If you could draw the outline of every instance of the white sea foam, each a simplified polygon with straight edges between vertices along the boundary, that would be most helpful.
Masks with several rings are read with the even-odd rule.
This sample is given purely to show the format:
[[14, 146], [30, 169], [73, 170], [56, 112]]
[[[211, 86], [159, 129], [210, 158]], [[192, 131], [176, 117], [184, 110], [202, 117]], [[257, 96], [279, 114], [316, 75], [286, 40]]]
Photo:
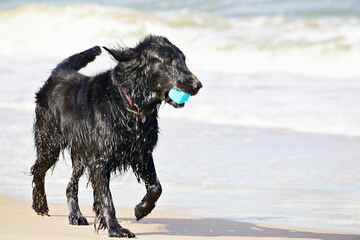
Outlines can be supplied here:
[[[273, 16], [237, 18], [221, 18], [202, 13], [196, 14], [190, 11], [170, 12], [142, 12], [123, 8], [92, 5], [77, 5], [51, 6], [36, 4], [29, 4], [13, 9], [0, 9], [0, 56], [3, 60], [2, 67], [2, 78], [7, 78], [28, 90], [37, 79], [37, 89], [47, 77], [51, 69], [63, 58], [97, 44], [109, 46], [119, 43], [132, 46], [146, 34], [155, 33], [167, 36], [187, 54], [188, 66], [198, 75], [204, 84], [204, 88], [199, 95], [189, 100], [185, 111], [177, 111], [167, 108], [161, 114], [165, 117], [175, 117], [220, 124], [232, 124], [245, 126], [285, 128], [301, 131], [360, 136], [360, 98], [357, 93], [360, 89], [360, 69], [357, 65], [360, 61], [360, 19], [354, 17], [298, 18], [289, 19]], [[15, 104], [9, 102], [10, 96], [6, 95], [0, 105], [2, 109], [28, 109], [33, 100], [33, 95], [18, 96]], [[105, 70], [115, 65], [105, 53], [82, 72], [91, 74]], [[25, 83], [19, 80], [25, 79], [30, 71], [33, 83]], [[18, 73], [16, 80], [14, 73], [18, 68], [27, 69], [27, 74]], [[10, 92], [15, 90], [9, 86], [2, 86]]]
[[298, 73], [308, 75], [339, 77], [360, 77], [360, 69], [357, 64], [360, 60], [360, 19], [355, 17], [290, 18], [275, 16], [253, 16], [241, 18], [222, 18], [202, 13], [192, 12], [188, 10], [177, 12], [146, 12], [114, 7], [91, 5], [50, 6], [38, 4], [29, 4], [13, 9], [0, 9], [0, 56], [21, 59], [58, 58], [97, 44], [112, 45], [118, 42], [131, 46], [135, 45], [139, 39], [150, 33], [166, 35], [188, 55], [189, 65], [193, 68], [206, 71], [247, 73], [256, 72], [273, 72]]

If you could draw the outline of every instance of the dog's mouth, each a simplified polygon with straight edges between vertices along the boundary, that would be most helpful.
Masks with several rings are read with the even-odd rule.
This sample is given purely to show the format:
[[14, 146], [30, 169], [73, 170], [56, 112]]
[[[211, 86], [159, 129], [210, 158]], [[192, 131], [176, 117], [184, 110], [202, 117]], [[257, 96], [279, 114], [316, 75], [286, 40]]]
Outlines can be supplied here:
[[[185, 103], [189, 97], [190, 96], [195, 96], [202, 87], [202, 85], [195, 75], [191, 75], [190, 80], [182, 83], [180, 84], [173, 84], [176, 85], [171, 88], [173, 89], [168, 89], [164, 94], [164, 101], [172, 106], [176, 108], [180, 108], [184, 107]], [[175, 89], [179, 91], [182, 95], [178, 96], [176, 91], [174, 100], [174, 92], [171, 91]], [[169, 95], [169, 94], [171, 93], [171, 99]]]
[[168, 90], [165, 94], [165, 102], [176, 108], [181, 108], [185, 106], [185, 103], [179, 104], [175, 103], [172, 99], [171, 100], [169, 96], [169, 92]]

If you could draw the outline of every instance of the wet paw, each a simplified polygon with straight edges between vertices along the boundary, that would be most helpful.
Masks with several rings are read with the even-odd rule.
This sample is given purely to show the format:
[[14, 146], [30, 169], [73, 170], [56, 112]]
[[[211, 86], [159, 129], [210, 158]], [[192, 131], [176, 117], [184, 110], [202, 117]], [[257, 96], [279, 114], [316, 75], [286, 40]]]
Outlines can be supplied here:
[[35, 205], [32, 206], [35, 211], [38, 215], [45, 216], [49, 216], [48, 212], [48, 208], [46, 207], [33, 206]]
[[122, 226], [117, 226], [116, 228], [110, 229], [109, 230], [109, 237], [113, 237], [126, 238], [135, 238], [135, 234], [134, 234], [127, 229], [120, 227]]
[[32, 207], [38, 215], [47, 216], [49, 216], [48, 211], [49, 213], [49, 211], [46, 199], [46, 195], [34, 195], [33, 198], [33, 202]]
[[89, 225], [88, 221], [87, 220], [84, 216], [81, 215], [79, 216], [72, 214], [71, 213], [68, 217], [69, 221], [69, 224], [72, 225]]
[[135, 208], [135, 216], [137, 221], [138, 221], [149, 214], [155, 206], [155, 205], [150, 206], [150, 205], [145, 202], [143, 203], [139, 203]]

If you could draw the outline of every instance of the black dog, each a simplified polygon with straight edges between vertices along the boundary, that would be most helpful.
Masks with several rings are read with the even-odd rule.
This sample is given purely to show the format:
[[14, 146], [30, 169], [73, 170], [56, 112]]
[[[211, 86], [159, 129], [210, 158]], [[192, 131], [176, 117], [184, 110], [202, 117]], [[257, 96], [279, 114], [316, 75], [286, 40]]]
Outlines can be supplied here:
[[94, 202], [93, 209], [96, 214], [95, 226], [99, 229], [107, 228], [110, 237], [136, 237], [130, 231], [121, 227], [116, 218], [115, 211], [109, 186], [111, 172], [122, 172], [132, 168], [139, 181], [143, 180], [146, 186], [147, 192], [143, 199], [135, 208], [135, 214], [137, 221], [149, 214], [155, 206], [157, 200], [161, 194], [162, 189], [155, 170], [152, 153], [158, 139], [158, 106], [164, 101], [175, 107], [183, 107], [171, 100], [168, 96], [170, 88], [176, 88], [195, 95], [202, 86], [199, 80], [190, 72], [185, 63], [185, 55], [165, 37], [148, 36], [134, 48], [104, 49], [109, 52], [117, 62], [117, 66], [113, 69], [92, 77], [81, 75], [78, 71], [96, 58], [101, 52], [101, 48], [97, 46], [67, 58], [56, 67], [49, 78], [36, 95], [36, 103], [34, 129], [34, 139], [37, 152], [37, 160], [30, 170], [33, 177], [33, 208], [39, 215], [48, 215], [48, 208], [44, 186], [46, 172], [57, 163], [60, 152], [67, 148], [70, 152], [73, 166], [73, 173], [66, 191], [69, 210], [69, 220], [72, 225], [88, 225], [87, 219], [81, 213], [78, 202], [78, 185], [79, 179], [86, 169], [89, 174], [89, 179], [93, 188]]

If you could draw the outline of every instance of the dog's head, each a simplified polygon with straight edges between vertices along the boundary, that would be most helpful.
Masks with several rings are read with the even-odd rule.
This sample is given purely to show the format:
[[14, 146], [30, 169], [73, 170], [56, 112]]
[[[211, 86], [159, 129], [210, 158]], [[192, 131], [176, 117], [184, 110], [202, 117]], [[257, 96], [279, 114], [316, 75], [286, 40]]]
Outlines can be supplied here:
[[171, 43], [167, 38], [163, 37], [150, 35], [143, 40], [134, 48], [128, 48], [116, 51], [107, 49], [105, 48], [116, 60], [128, 66], [128, 69], [133, 69], [133, 74], [138, 74], [136, 78], [141, 78], [145, 83], [150, 92], [147, 100], [153, 102], [151, 103], [165, 101], [173, 106], [177, 108], [185, 106], [182, 104], [177, 104], [169, 98], [169, 91], [173, 88], [186, 92], [192, 95], [196, 95], [202, 86], [201, 82], [197, 78], [187, 67], [185, 61], [185, 56], [181, 51], [181, 50]]

